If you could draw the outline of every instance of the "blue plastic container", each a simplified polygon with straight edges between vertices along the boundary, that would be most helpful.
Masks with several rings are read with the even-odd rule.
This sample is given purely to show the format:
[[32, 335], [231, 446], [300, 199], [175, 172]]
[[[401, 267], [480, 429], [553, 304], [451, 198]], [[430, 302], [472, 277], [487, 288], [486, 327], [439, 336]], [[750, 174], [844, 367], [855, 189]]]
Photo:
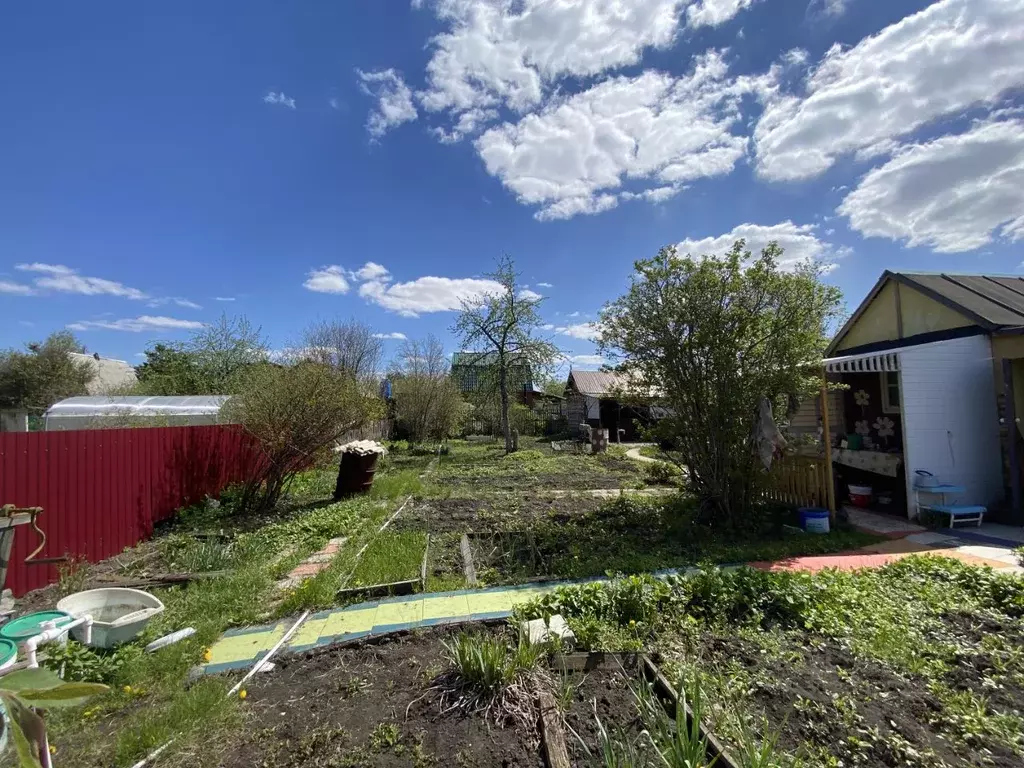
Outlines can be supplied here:
[[798, 509], [800, 516], [800, 527], [808, 533], [812, 533], [825, 534], [829, 533], [830, 513], [827, 509], [808, 507], [804, 507]]

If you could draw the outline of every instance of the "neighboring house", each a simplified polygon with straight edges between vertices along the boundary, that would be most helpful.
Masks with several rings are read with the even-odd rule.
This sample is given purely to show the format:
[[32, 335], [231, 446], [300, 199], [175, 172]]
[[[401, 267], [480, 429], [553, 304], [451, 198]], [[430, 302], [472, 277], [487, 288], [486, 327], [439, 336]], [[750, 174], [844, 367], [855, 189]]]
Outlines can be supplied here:
[[134, 385], [137, 381], [135, 368], [125, 361], [100, 357], [98, 354], [92, 354], [70, 353], [70, 357], [77, 362], [88, 362], [93, 369], [94, 376], [86, 388], [89, 395], [102, 395]]
[[[867, 484], [892, 499], [891, 507], [912, 516], [913, 481], [917, 470], [927, 470], [945, 482], [966, 488], [957, 501], [968, 504], [999, 505], [1010, 487], [1015, 521], [1020, 523], [1020, 450], [1024, 447], [1019, 416], [1024, 410], [1024, 279], [1015, 276], [885, 272], [830, 344], [824, 366], [830, 380], [843, 384], [843, 390], [830, 395], [830, 426], [837, 448], [832, 454], [841, 497], [849, 483]], [[820, 398], [802, 405], [790, 422], [804, 428], [820, 424]]]
[[618, 399], [627, 384], [625, 377], [619, 373], [607, 371], [591, 371], [571, 370], [565, 388], [568, 429], [575, 434], [583, 422], [593, 427], [602, 427], [609, 430], [609, 439], [614, 442], [633, 442], [640, 439], [640, 427], [657, 418], [656, 407], [625, 404]]
[[[496, 391], [497, 385], [494, 368], [497, 358], [496, 352], [472, 352], [460, 351], [453, 354], [450, 375], [458, 384], [461, 392], [466, 396], [490, 390]], [[545, 397], [543, 392], [534, 380], [530, 365], [525, 363], [511, 365], [509, 373], [509, 392], [515, 401], [532, 408], [537, 401]]]

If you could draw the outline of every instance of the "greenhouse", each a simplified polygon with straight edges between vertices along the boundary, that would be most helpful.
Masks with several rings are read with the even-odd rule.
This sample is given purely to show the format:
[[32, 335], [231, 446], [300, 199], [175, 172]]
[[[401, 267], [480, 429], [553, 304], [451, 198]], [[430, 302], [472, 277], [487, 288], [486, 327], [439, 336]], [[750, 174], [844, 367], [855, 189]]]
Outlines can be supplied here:
[[188, 426], [224, 423], [220, 417], [221, 408], [230, 397], [225, 395], [202, 396], [81, 396], [64, 399], [51, 406], [44, 415], [44, 429], [48, 431], [113, 428], [143, 426]]

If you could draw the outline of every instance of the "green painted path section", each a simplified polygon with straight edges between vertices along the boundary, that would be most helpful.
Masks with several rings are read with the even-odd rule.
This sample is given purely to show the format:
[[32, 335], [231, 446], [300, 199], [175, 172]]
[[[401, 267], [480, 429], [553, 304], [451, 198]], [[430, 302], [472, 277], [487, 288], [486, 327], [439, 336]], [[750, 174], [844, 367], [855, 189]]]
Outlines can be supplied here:
[[[560, 581], [494, 588], [437, 593], [430, 593], [383, 599], [312, 614], [281, 650], [294, 653], [370, 636], [423, 627], [509, 617], [515, 604], [525, 602], [561, 586], [603, 580], [598, 578], [574, 581]], [[203, 666], [203, 673], [210, 674], [236, 669], [250, 667], [281, 639], [296, 619], [292, 617], [269, 625], [228, 630], [210, 650], [210, 661]]]

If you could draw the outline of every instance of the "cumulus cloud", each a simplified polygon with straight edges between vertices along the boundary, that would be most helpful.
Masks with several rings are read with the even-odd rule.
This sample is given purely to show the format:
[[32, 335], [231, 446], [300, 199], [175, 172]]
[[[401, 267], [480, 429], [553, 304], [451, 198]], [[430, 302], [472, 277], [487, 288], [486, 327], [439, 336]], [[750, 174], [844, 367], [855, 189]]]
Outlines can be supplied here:
[[307, 278], [303, 285], [308, 290], [322, 293], [343, 294], [348, 292], [350, 288], [345, 271], [342, 267], [335, 265], [330, 265], [321, 268], [312, 270], [308, 273]]
[[754, 134], [757, 170], [764, 177], [781, 181], [812, 177], [828, 169], [841, 155], [855, 153], [862, 159], [891, 151], [899, 139], [944, 116], [957, 116], [972, 107], [996, 105], [1010, 91], [1024, 84], [1024, 0], [942, 0], [845, 49], [837, 43], [809, 75], [800, 94], [777, 94], [758, 121]]
[[678, 243], [677, 248], [681, 253], [699, 256], [710, 255], [723, 256], [738, 239], [744, 239], [748, 250], [757, 255], [770, 241], [777, 241], [784, 250], [781, 267], [790, 267], [809, 259], [827, 264], [847, 254], [847, 249], [830, 244], [816, 236], [816, 225], [798, 225], [789, 220], [773, 225], [763, 225], [744, 223], [721, 235], [698, 239], [688, 238]]
[[35, 288], [86, 295], [111, 295], [136, 300], [149, 299], [148, 295], [141, 290], [127, 286], [122, 283], [105, 279], [80, 275], [76, 270], [66, 266], [35, 262], [15, 265], [17, 270], [36, 273], [43, 275], [32, 280]]
[[702, 0], [687, 7], [687, 20], [688, 26], [695, 28], [706, 26], [718, 26], [734, 18], [739, 12], [753, 4], [754, 0]]
[[876, 236], [904, 242], [909, 246], [929, 246], [936, 251], [948, 253], [970, 251], [990, 243], [994, 233], [1012, 242], [1024, 239], [1024, 120], [980, 122], [964, 133], [946, 136], [902, 149], [889, 161], [869, 172], [843, 201], [836, 211], [849, 218], [851, 228], [866, 236]]
[[377, 333], [373, 334], [373, 338], [384, 340], [406, 340], [407, 336], [400, 332], [393, 332], [389, 333]]
[[77, 331], [85, 331], [98, 329], [134, 332], [165, 330], [194, 330], [204, 327], [203, 323], [196, 321], [186, 320], [163, 316], [152, 316], [144, 315], [134, 318], [128, 318], [110, 321], [104, 320], [82, 321], [69, 324], [66, 328]]
[[597, 339], [600, 331], [598, 324], [590, 322], [557, 327], [556, 332], [578, 339], [593, 341]]
[[565, 358], [569, 362], [573, 363], [576, 366], [599, 367], [610, 362], [600, 355], [596, 354], [579, 354], [577, 355], [570, 355]]
[[282, 92], [269, 91], [263, 98], [264, 102], [269, 104], [280, 105], [293, 110], [296, 109], [296, 103], [294, 99], [287, 96]]
[[685, 0], [524, 0], [516, 4], [486, 0], [442, 0], [435, 5], [437, 14], [449, 29], [432, 40], [432, 54], [426, 70], [427, 87], [420, 96], [424, 108], [432, 112], [447, 111], [454, 115], [502, 105], [519, 112], [540, 104], [547, 86], [561, 77], [594, 75], [609, 69], [638, 63], [645, 48], [666, 48], [675, 40]]
[[367, 262], [359, 269], [352, 273], [353, 278], [360, 281], [379, 279], [385, 279], [389, 278], [389, 271], [381, 265], [373, 262]]
[[740, 117], [740, 105], [743, 95], [762, 92], [765, 83], [757, 79], [728, 79], [728, 68], [720, 52], [710, 51], [696, 58], [693, 70], [679, 78], [651, 70], [634, 77], [613, 77], [569, 98], [555, 102], [513, 124], [509, 123], [486, 131], [475, 144], [488, 172], [500, 179], [524, 204], [544, 206], [534, 215], [541, 220], [567, 218], [582, 213], [596, 213], [616, 206], [618, 199], [614, 193], [625, 180], [648, 182], [650, 199], [662, 200], [675, 193], [674, 187], [696, 179], [728, 174], [745, 152], [746, 138], [732, 132]]
[[371, 280], [359, 286], [359, 295], [388, 310], [397, 312], [403, 316], [416, 317], [423, 313], [460, 310], [463, 300], [472, 300], [482, 295], [501, 291], [501, 284], [491, 280], [472, 278], [455, 278], [424, 276], [408, 282], [390, 283], [383, 280]]
[[543, 295], [527, 288], [524, 288], [518, 292], [518, 298], [528, 301], [535, 301], [544, 298]]
[[366, 127], [373, 138], [378, 139], [391, 129], [403, 123], [415, 120], [419, 114], [413, 102], [412, 92], [394, 68], [370, 72], [357, 71], [362, 91], [377, 100], [377, 106], [369, 115]]

